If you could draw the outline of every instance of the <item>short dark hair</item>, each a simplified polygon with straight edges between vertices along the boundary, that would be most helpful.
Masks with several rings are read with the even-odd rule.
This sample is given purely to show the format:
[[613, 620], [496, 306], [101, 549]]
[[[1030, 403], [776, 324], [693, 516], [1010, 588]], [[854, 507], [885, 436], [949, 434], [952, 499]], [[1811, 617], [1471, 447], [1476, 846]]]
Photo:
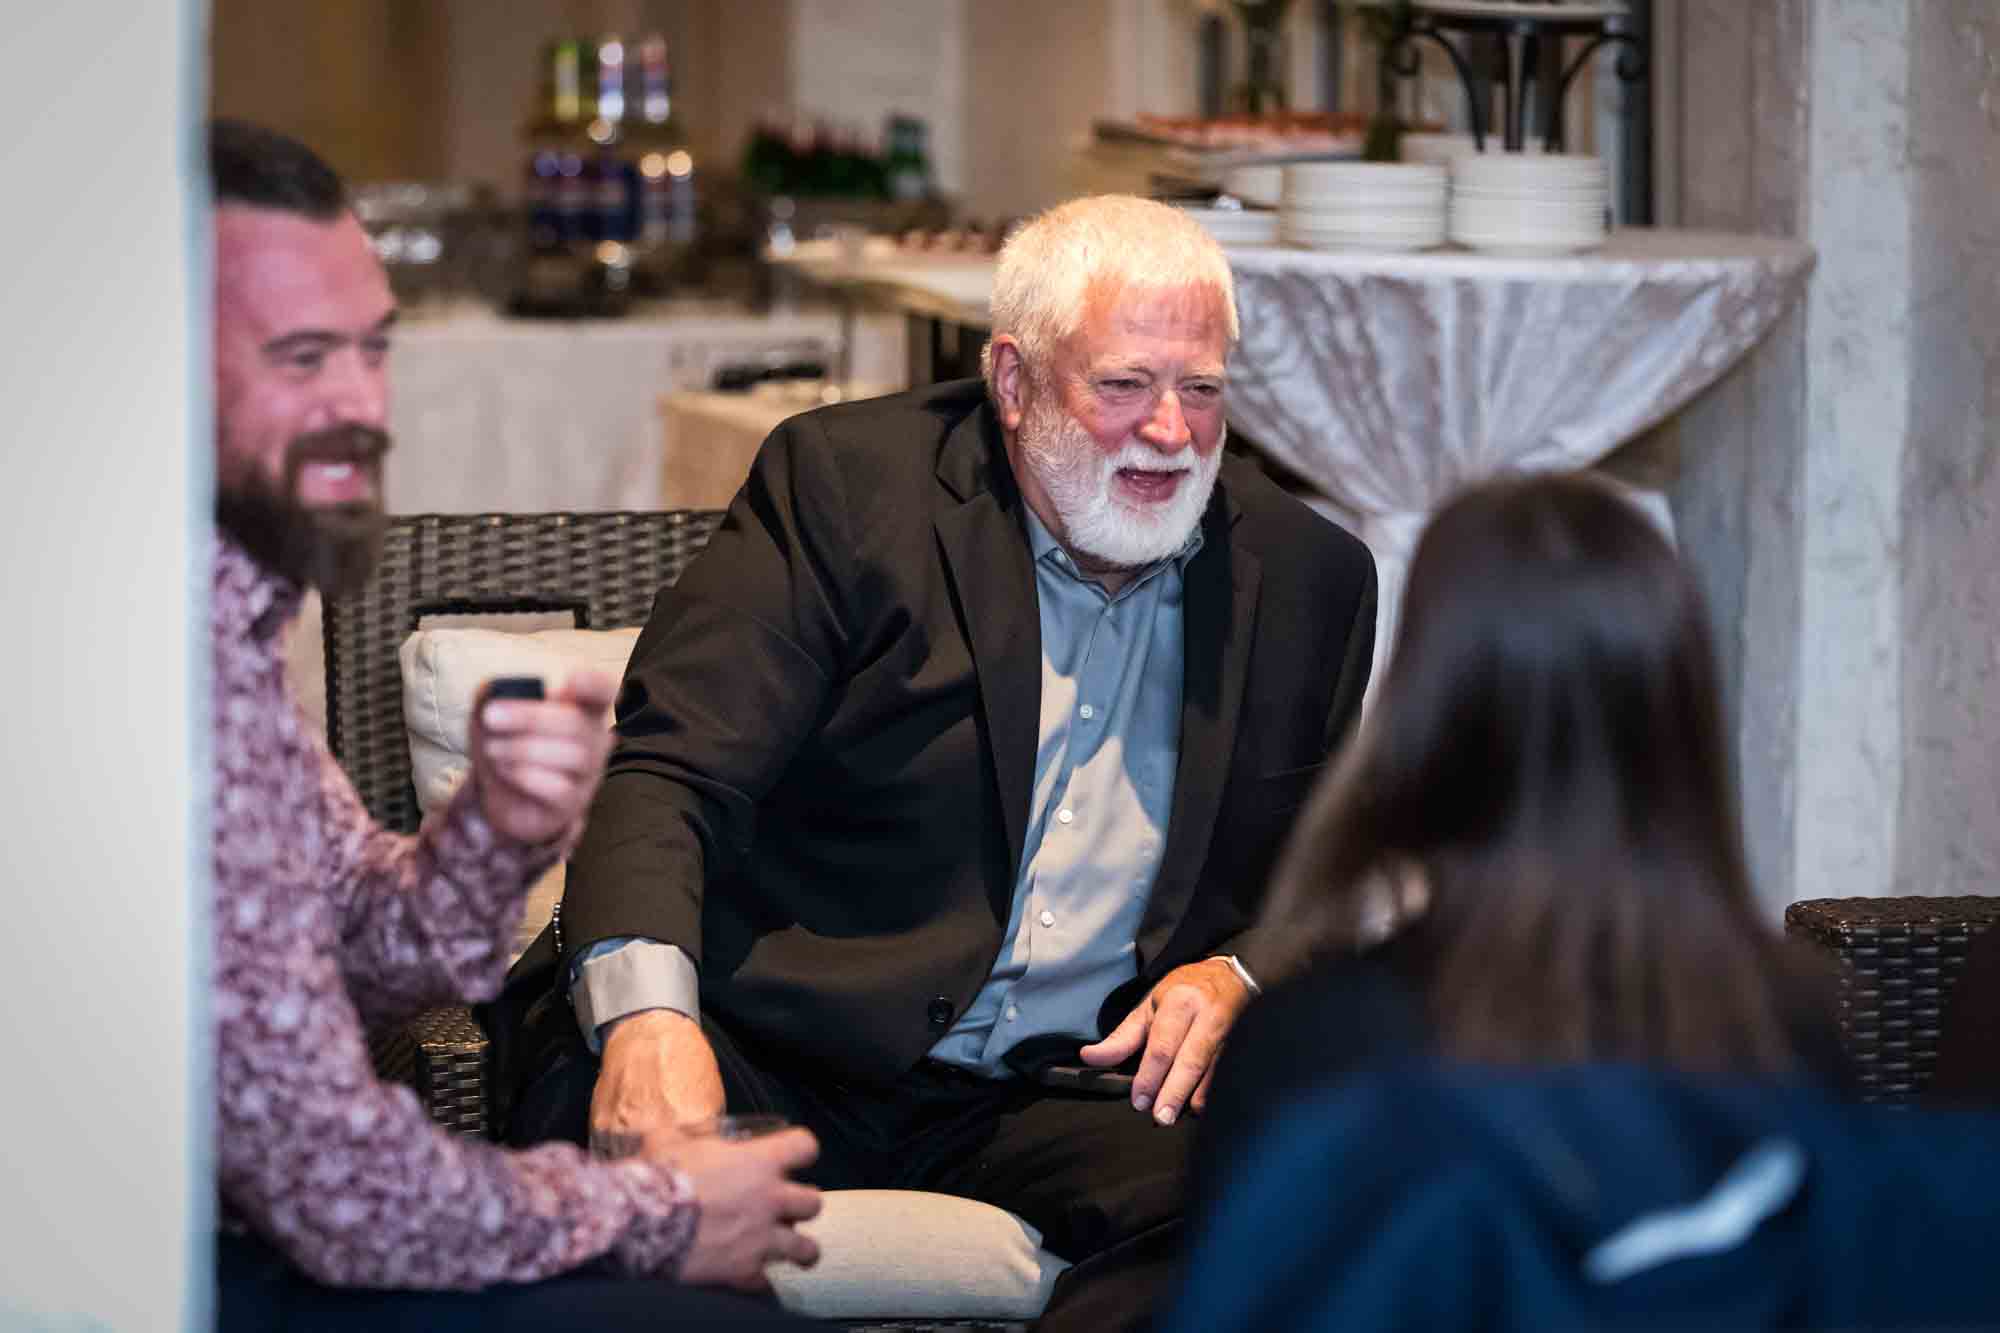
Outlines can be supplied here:
[[252, 123], [218, 118], [208, 125], [208, 156], [215, 201], [218, 205], [233, 204], [291, 213], [324, 223], [335, 220], [348, 206], [346, 190], [338, 174], [310, 148], [296, 139]]

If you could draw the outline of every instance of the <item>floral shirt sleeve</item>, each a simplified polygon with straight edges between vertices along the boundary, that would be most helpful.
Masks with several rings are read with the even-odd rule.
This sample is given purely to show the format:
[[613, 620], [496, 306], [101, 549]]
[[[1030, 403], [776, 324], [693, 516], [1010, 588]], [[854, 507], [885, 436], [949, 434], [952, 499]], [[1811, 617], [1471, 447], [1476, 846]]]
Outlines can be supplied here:
[[[553, 863], [572, 838], [539, 847], [525, 847], [501, 835], [486, 822], [469, 782], [411, 838], [375, 826], [339, 766], [322, 752], [317, 756], [325, 838], [318, 881], [327, 886], [339, 923], [341, 968], [365, 1025], [371, 1029], [444, 1003], [484, 1001], [497, 993], [508, 962], [507, 947], [535, 877]], [[321, 750], [317, 736], [309, 736], [313, 749]]]
[[224, 1203], [314, 1277], [331, 1284], [401, 1288], [464, 1288], [547, 1277], [606, 1255], [629, 1271], [671, 1274], [692, 1240], [698, 1213], [687, 1178], [652, 1162], [599, 1163], [566, 1143], [517, 1152], [446, 1134], [429, 1120], [411, 1092], [374, 1078], [361, 1016], [405, 1012], [443, 998], [491, 992], [504, 969], [506, 937], [530, 876], [555, 851], [503, 845], [469, 799], [457, 802], [414, 839], [375, 828], [286, 692], [278, 634], [297, 597], [230, 545], [219, 544], [214, 589], [214, 960], [218, 1174]]

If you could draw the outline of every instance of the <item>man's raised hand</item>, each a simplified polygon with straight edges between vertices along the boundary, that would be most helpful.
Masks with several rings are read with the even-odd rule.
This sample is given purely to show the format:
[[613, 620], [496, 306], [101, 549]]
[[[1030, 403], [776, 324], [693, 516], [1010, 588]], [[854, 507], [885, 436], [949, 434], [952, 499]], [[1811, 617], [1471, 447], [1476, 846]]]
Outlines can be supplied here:
[[602, 672], [580, 671], [570, 676], [550, 699], [480, 698], [468, 730], [472, 780], [483, 815], [497, 831], [522, 843], [544, 843], [567, 833], [581, 818], [600, 782], [612, 739], [604, 718], [615, 697], [618, 682]]

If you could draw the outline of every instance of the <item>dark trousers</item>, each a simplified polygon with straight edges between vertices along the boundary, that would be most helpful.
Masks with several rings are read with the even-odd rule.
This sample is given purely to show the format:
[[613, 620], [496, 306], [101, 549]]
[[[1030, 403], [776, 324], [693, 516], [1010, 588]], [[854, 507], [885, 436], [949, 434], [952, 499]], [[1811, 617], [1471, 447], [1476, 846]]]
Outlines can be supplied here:
[[328, 1287], [309, 1278], [265, 1242], [249, 1235], [221, 1234], [217, 1236], [217, 1333], [333, 1333], [534, 1333], [561, 1328], [587, 1329], [594, 1333], [648, 1333], [720, 1328], [785, 1333], [822, 1326], [782, 1313], [769, 1302], [728, 1292], [683, 1286], [661, 1279], [627, 1278], [596, 1268], [528, 1284], [496, 1286], [477, 1291], [404, 1291]]
[[[1058, 1281], [1039, 1327], [1047, 1333], [1102, 1333], [1143, 1326], [1166, 1283], [1179, 1248], [1188, 1136], [1180, 1127], [1161, 1128], [1125, 1100], [1049, 1089], [1023, 1080], [988, 1080], [927, 1060], [887, 1089], [858, 1088], [777, 1070], [706, 1018], [703, 1029], [714, 1046], [731, 1111], [775, 1112], [811, 1129], [820, 1139], [821, 1155], [807, 1179], [823, 1188], [899, 1188], [929, 1190], [981, 1200], [1014, 1212], [1042, 1232], [1044, 1246], [1074, 1264]], [[522, 1094], [510, 1119], [509, 1138], [521, 1145], [559, 1138], [583, 1143], [597, 1063], [578, 1036]]]

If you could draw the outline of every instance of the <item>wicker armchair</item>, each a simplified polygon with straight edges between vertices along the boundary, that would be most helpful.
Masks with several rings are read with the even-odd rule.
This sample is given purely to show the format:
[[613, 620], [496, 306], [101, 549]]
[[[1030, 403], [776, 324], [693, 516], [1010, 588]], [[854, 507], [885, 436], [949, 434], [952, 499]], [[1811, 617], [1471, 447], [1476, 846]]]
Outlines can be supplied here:
[[[660, 587], [674, 582], [723, 517], [718, 510], [578, 514], [430, 515], [393, 518], [376, 574], [358, 596], [327, 604], [324, 615], [328, 736], [332, 748], [374, 818], [390, 829], [412, 831], [420, 821], [404, 719], [399, 646], [429, 616], [567, 612], [579, 627], [602, 629], [642, 624]], [[381, 1074], [414, 1087], [435, 1120], [453, 1132], [490, 1137], [499, 1120], [492, 1099], [488, 1041], [467, 1009], [435, 1010], [373, 1041]], [[891, 1292], [883, 1307], [909, 1306], [894, 1293], [901, 1286], [959, 1291], [951, 1265], [1019, 1266], [1019, 1240], [1001, 1248], [978, 1242], [970, 1232], [936, 1249], [949, 1258], [929, 1274], [875, 1255], [886, 1239], [869, 1226], [849, 1225], [855, 1235], [845, 1248], [866, 1256], [851, 1268], [870, 1270], [869, 1283]], [[850, 1297], [817, 1298], [849, 1330], [1022, 1332], [1022, 1320], [976, 1313], [934, 1315], [903, 1308], [847, 1310]], [[949, 1231], [961, 1217], [925, 1211], [918, 1206], [921, 1223]], [[866, 1204], [871, 1191], [853, 1191], [841, 1203]], [[914, 1192], [904, 1196], [914, 1204], [942, 1198]], [[1062, 1263], [1042, 1251], [1037, 1261]]]
[[1787, 932], [1829, 952], [1838, 963], [1837, 1002], [1841, 1035], [1868, 1100], [1899, 1104], [1921, 1096], [1935, 1069], [1943, 1015], [1973, 939], [2000, 922], [2000, 898], [1959, 896], [1816, 899], [1792, 903], [1784, 914]]
[[[579, 627], [610, 628], [643, 623], [659, 587], [672, 582], [714, 531], [720, 511], [638, 513], [407, 516], [392, 518], [377, 571], [361, 594], [326, 604], [324, 615], [328, 741], [372, 816], [387, 828], [408, 832], [421, 818], [412, 782], [398, 649], [424, 618], [443, 615], [568, 613]], [[487, 1040], [465, 1008], [450, 1008], [429, 1012], [398, 1031], [377, 1035], [373, 1051], [383, 1076], [414, 1086], [435, 1120], [452, 1131], [485, 1136], [494, 1125], [487, 1074]]]

